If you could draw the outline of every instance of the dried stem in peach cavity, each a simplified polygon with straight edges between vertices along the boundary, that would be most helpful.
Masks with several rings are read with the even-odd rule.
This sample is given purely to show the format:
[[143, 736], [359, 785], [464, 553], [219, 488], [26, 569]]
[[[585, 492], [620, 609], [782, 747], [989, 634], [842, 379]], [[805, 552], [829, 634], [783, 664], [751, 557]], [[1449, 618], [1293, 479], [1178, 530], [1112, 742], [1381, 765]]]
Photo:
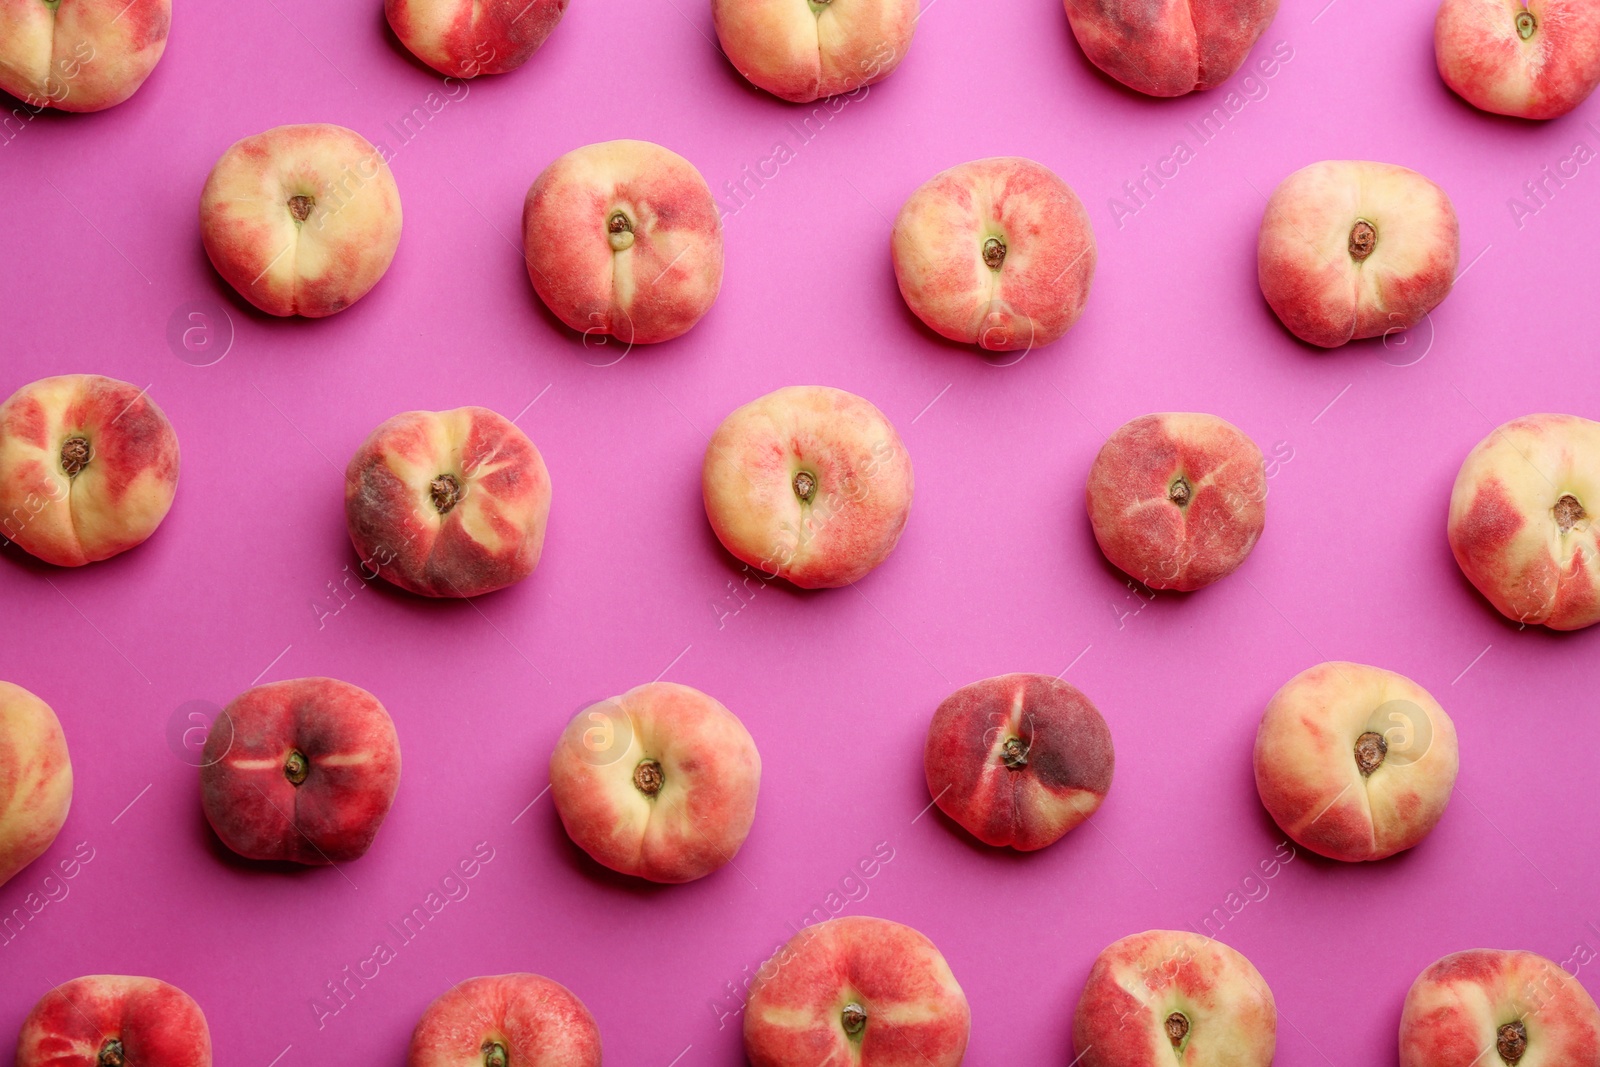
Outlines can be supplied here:
[[630, 248], [634, 241], [633, 227], [630, 219], [621, 210], [613, 212], [609, 217], [607, 223], [608, 240], [613, 250], [620, 251]]
[[1560, 532], [1564, 534], [1570, 532], [1575, 525], [1587, 517], [1586, 511], [1578, 500], [1572, 494], [1565, 494], [1557, 502], [1552, 510]]
[[1350, 231], [1348, 250], [1351, 257], [1358, 262], [1363, 261], [1371, 254], [1375, 247], [1377, 236], [1375, 227], [1367, 220], [1358, 218]]
[[1193, 488], [1186, 478], [1179, 476], [1169, 487], [1168, 497], [1170, 501], [1181, 508], [1187, 506], [1193, 495]]
[[288, 200], [287, 205], [292, 216], [298, 222], [304, 222], [309, 216], [315, 204], [314, 198], [307, 195], [295, 195]]
[[98, 1067], [123, 1067], [125, 1060], [123, 1045], [118, 1038], [109, 1038], [102, 1046], [99, 1052], [97, 1061]]
[[999, 271], [1007, 254], [1007, 246], [1000, 238], [991, 236], [984, 241], [982, 248], [982, 257], [987, 267], [993, 271]]
[[844, 1006], [841, 1012], [841, 1024], [848, 1035], [854, 1036], [862, 1033], [867, 1021], [867, 1014], [864, 1008], [857, 1002], [851, 1002]]
[[1503, 1061], [1511, 1067], [1515, 1067], [1526, 1052], [1527, 1038], [1525, 1027], [1520, 1021], [1514, 1021], [1500, 1026], [1497, 1033], [1496, 1048]]
[[88, 464], [92, 455], [92, 449], [86, 438], [74, 436], [63, 443], [60, 454], [60, 460], [62, 468], [69, 478], [76, 477]]
[[484, 1067], [507, 1067], [508, 1061], [508, 1054], [504, 1045], [498, 1042], [486, 1042], [482, 1047]]
[[1367, 731], [1358, 738], [1354, 751], [1358, 768], [1363, 777], [1368, 777], [1381, 766], [1387, 754], [1388, 743], [1382, 734], [1374, 731]]
[[637, 764], [633, 776], [633, 782], [636, 787], [647, 796], [655, 796], [660, 790], [664, 782], [664, 776], [661, 766], [656, 760], [646, 759]]
[[795, 474], [793, 481], [793, 490], [796, 496], [803, 502], [810, 502], [815, 495], [816, 479], [810, 472], [800, 471]]
[[441, 515], [447, 514], [456, 506], [462, 495], [460, 481], [451, 474], [444, 474], [435, 478], [430, 484], [430, 494], [433, 505]]
[[1007, 768], [1014, 770], [1020, 769], [1027, 764], [1028, 747], [1020, 738], [1010, 737], [1003, 744], [1001, 748], [1001, 758]]
[[1536, 28], [1537, 23], [1532, 13], [1525, 8], [1516, 14], [1515, 25], [1520, 39], [1525, 40], [1529, 39]]
[[297, 751], [292, 751], [285, 760], [284, 775], [291, 784], [298, 786], [306, 780], [309, 772], [309, 763], [304, 755]]
[[1190, 1029], [1190, 1022], [1182, 1012], [1174, 1012], [1167, 1017], [1164, 1024], [1166, 1033], [1174, 1048], [1179, 1047], [1187, 1036]]

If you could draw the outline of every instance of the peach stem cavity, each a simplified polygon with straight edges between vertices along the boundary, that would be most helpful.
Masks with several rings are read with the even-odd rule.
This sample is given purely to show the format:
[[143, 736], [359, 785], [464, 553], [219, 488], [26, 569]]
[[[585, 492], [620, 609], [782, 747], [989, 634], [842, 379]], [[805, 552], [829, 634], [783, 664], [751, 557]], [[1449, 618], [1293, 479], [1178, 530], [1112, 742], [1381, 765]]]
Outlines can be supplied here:
[[313, 197], [304, 194], [292, 196], [287, 202], [288, 209], [296, 222], [304, 222], [309, 216], [315, 205], [315, 201]]
[[1364, 261], [1374, 250], [1378, 234], [1372, 223], [1363, 218], [1358, 218], [1350, 231], [1348, 249], [1350, 256], [1358, 262]]
[[504, 1045], [498, 1042], [486, 1042], [482, 1047], [484, 1067], [507, 1067], [508, 1061], [508, 1053]]
[[634, 242], [633, 224], [624, 212], [617, 210], [610, 215], [607, 221], [607, 232], [609, 244], [614, 251], [622, 251], [631, 247]]
[[1517, 13], [1515, 20], [1515, 25], [1520, 39], [1527, 40], [1532, 36], [1538, 23], [1531, 12], [1525, 8]]
[[867, 1023], [867, 1013], [863, 1006], [853, 1001], [844, 1006], [841, 1012], [841, 1024], [847, 1035], [854, 1037], [862, 1033]]
[[816, 487], [816, 477], [809, 472], [801, 471], [794, 475], [792, 486], [795, 494], [802, 502], [809, 503], [814, 498]]
[[283, 770], [286, 779], [292, 784], [298, 786], [305, 781], [309, 773], [309, 764], [307, 759], [300, 751], [294, 750], [286, 758]]
[[652, 759], [645, 759], [638, 763], [633, 774], [633, 782], [636, 788], [647, 796], [653, 797], [659, 792], [664, 783], [664, 776], [660, 763]]
[[64, 441], [60, 453], [60, 461], [63, 470], [69, 478], [75, 478], [88, 464], [92, 455], [92, 449], [88, 441], [80, 436], [74, 436]]
[[1553, 509], [1553, 513], [1559, 529], [1561, 533], [1565, 534], [1571, 531], [1575, 525], [1587, 517], [1586, 511], [1578, 500], [1572, 494], [1566, 494], [1559, 498]]
[[1522, 1022], [1514, 1021], [1500, 1026], [1497, 1033], [1496, 1048], [1502, 1060], [1511, 1067], [1515, 1067], [1526, 1052], [1527, 1042], [1526, 1030]]
[[1190, 1031], [1190, 1022], [1182, 1012], [1175, 1011], [1166, 1018], [1164, 1025], [1166, 1034], [1170, 1042], [1175, 1049], [1180, 1048]]
[[999, 272], [1007, 254], [1007, 246], [1001, 238], [992, 235], [984, 241], [982, 248], [982, 257], [986, 266], [991, 270]]
[[118, 1038], [109, 1038], [102, 1046], [99, 1052], [97, 1060], [98, 1067], [124, 1067], [125, 1057], [123, 1043]]
[[1008, 737], [1001, 747], [1001, 758], [1007, 768], [1014, 770], [1019, 770], [1027, 765], [1028, 746], [1022, 739], [1015, 737]]
[[1168, 499], [1174, 504], [1182, 508], [1187, 507], [1193, 496], [1193, 487], [1187, 479], [1180, 475], [1169, 485]]
[[1358, 737], [1354, 751], [1356, 763], [1363, 778], [1370, 777], [1384, 762], [1388, 749], [1387, 741], [1382, 734], [1374, 731], [1367, 731]]
[[435, 509], [442, 515], [448, 514], [460, 501], [462, 495], [460, 482], [454, 475], [444, 474], [435, 478], [430, 484], [430, 496]]

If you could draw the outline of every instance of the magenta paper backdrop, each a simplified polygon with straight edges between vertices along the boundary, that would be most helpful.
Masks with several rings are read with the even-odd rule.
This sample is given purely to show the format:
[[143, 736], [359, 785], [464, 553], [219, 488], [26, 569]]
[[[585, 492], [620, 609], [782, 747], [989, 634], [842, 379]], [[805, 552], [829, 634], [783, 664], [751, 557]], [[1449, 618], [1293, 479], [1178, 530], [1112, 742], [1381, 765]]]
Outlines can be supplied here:
[[[1457, 573], [1443, 531], [1457, 465], [1495, 424], [1534, 411], [1600, 416], [1593, 334], [1600, 173], [1574, 162], [1541, 202], [1523, 189], [1599, 139], [1596, 103], [1539, 126], [1482, 115], [1452, 97], [1434, 72], [1428, 4], [1287, 4], [1251, 57], [1274, 73], [1168, 102], [1127, 93], [1084, 62], [1058, 3], [931, 0], [899, 72], [801, 135], [802, 110], [747, 87], [718, 52], [705, 0], [581, 0], [523, 70], [473, 83], [430, 116], [424, 102], [443, 85], [394, 43], [377, 2], [178, 2], [167, 57], [131, 102], [94, 116], [45, 115], [9, 131], [0, 153], [5, 206], [2, 394], [50, 373], [98, 372], [150, 387], [183, 441], [176, 508], [150, 543], [113, 561], [68, 572], [0, 551], [0, 675], [47, 699], [65, 724], [77, 777], [71, 817], [53, 849], [0, 890], [0, 915], [48, 889], [57, 897], [0, 946], [0, 1048], [49, 986], [85, 973], [153, 974], [187, 989], [208, 1014], [220, 1063], [244, 1067], [400, 1062], [418, 1014], [453, 981], [529, 969], [566, 983], [596, 1014], [613, 1064], [741, 1064], [735, 988], [813, 908], [887, 917], [919, 927], [941, 947], [973, 1004], [971, 1064], [1069, 1062], [1071, 1012], [1094, 955], [1114, 938], [1153, 927], [1208, 927], [1256, 963], [1278, 997], [1280, 1065], [1391, 1063], [1403, 994], [1438, 955], [1475, 946], [1528, 948], [1577, 967], [1597, 945], [1594, 668], [1600, 631], [1563, 635], [1506, 624]], [[859, 588], [812, 593], [742, 581], [703, 518], [698, 475], [706, 436], [733, 407], [785, 384], [824, 383], [866, 395], [896, 423], [916, 464], [917, 497], [903, 542]], [[724, 199], [727, 271], [719, 302], [684, 339], [631, 353], [585, 347], [537, 304], [517, 249], [522, 194], [545, 164], [575, 146], [621, 136], [655, 140], [690, 158]], [[1382, 864], [1339, 866], [1302, 853], [1269, 880], [1250, 880], [1283, 839], [1257, 802], [1249, 756], [1260, 709], [1291, 674], [1329, 657], [1373, 663], [1413, 676], [1439, 699], [1460, 728], [1461, 779], [1444, 821], [1420, 848]], [[545, 790], [548, 751], [575, 710], [658, 676], [704, 688], [740, 715], [759, 744], [766, 772], [754, 831], [734, 866], [686, 887], [651, 887], [609, 875], [567, 842]], [[520, 587], [469, 603], [430, 602], [358, 582], [342, 518], [342, 465], [371, 428], [399, 410], [471, 404], [515, 415], [546, 456], [556, 488], [544, 562]], [[369, 855], [338, 870], [262, 871], [228, 856], [203, 822], [184, 720], [261, 680], [331, 674], [374, 691], [396, 718], [406, 766], [396, 804]], [[1101, 248], [1087, 314], [1065, 340], [1002, 368], [928, 334], [901, 304], [888, 256], [889, 220], [918, 183], [951, 164], [999, 153], [1031, 156], [1059, 172], [1086, 201]], [[231, 142], [280, 123], [340, 122], [391, 148], [406, 224], [394, 267], [362, 303], [326, 321], [272, 321], [242, 304], [208, 266], [195, 212], [207, 170]], [[1322, 352], [1292, 340], [1258, 295], [1253, 251], [1265, 195], [1290, 171], [1322, 158], [1371, 158], [1412, 166], [1443, 184], [1460, 212], [1463, 279], [1443, 306], [1410, 335]], [[1103, 709], [1120, 757], [1110, 799], [1092, 822], [1039, 855], [989, 851], [926, 808], [920, 749], [931, 710], [954, 687], [1001, 672], [1062, 672]], [[1238, 574], [1199, 594], [1142, 596], [1100, 558], [1083, 511], [1085, 473], [1104, 436], [1133, 416], [1164, 409], [1216, 412], [1245, 429], [1270, 457], [1265, 538]], [[493, 857], [377, 974], [340, 1001], [321, 999], [476, 849]], [[234, 337], [219, 363], [176, 356], [167, 331], [191, 304], [224, 311]], [[1124, 190], [1183, 142], [1189, 157], [1139, 201]], [[1233, 90], [1235, 111], [1204, 140], [1195, 129]], [[45, 878], [76, 851], [93, 857], [67, 882]]]

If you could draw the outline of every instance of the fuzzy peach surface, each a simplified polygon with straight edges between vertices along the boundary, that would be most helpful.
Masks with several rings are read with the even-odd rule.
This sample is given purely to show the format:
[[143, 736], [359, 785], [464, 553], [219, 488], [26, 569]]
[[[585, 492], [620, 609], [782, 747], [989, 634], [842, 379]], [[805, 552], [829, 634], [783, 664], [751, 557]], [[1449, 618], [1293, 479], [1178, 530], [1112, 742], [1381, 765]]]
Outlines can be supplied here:
[[1516, 1062], [1517, 1067], [1597, 1067], [1600, 1063], [1600, 1010], [1579, 981], [1553, 961], [1527, 951], [1476, 949], [1453, 953], [1434, 962], [1419, 975], [1405, 997], [1399, 1031], [1399, 1067], [1469, 1067]]
[[1258, 239], [1257, 278], [1264, 298], [1289, 331], [1308, 343], [1331, 348], [1355, 339], [1385, 336], [1414, 326], [1446, 297], [1454, 283], [1459, 257], [1459, 225], [1450, 199], [1438, 185], [1411, 169], [1390, 164], [1361, 161], [1323, 161], [1293, 172], [1273, 192], [1264, 211]]
[[1587, 0], [1443, 0], [1438, 9], [1434, 30], [1436, 61], [1442, 79], [1465, 101], [1485, 111], [1529, 119], [1552, 119], [1567, 113], [1586, 100], [1600, 82], [1600, 8]]
[[202, 242], [215, 270], [245, 299], [269, 315], [323, 317], [342, 311], [368, 293], [388, 269], [401, 237], [402, 215], [399, 191], [382, 153], [358, 133], [334, 124], [283, 125], [236, 142], [221, 156], [205, 182], [199, 212]]
[[1084, 694], [1069, 684], [1047, 675], [1017, 673], [984, 680], [960, 688], [940, 703], [930, 724], [924, 751], [924, 769], [929, 791], [942, 811], [984, 843], [1030, 851], [1048, 846], [1093, 815], [1110, 790], [1115, 762], [1111, 734], [1101, 714]]
[[1521, 624], [1544, 625], [1557, 630], [1580, 629], [1600, 622], [1600, 423], [1572, 415], [1542, 414], [1520, 417], [1496, 429], [1471, 450], [1460, 468], [1451, 494], [1447, 531], [1453, 553], [1467, 579], [1506, 617]]
[[1072, 1037], [1079, 1067], [1161, 1067], [1176, 1062], [1188, 1067], [1269, 1067], [1276, 1048], [1277, 1011], [1273, 994], [1259, 971], [1242, 953], [1222, 943], [1190, 932], [1154, 930], [1122, 938], [1101, 952], [1090, 971], [1074, 1015]]
[[173, 504], [180, 464], [178, 438], [162, 410], [144, 391], [128, 383], [97, 375], [77, 374], [42, 379], [20, 389], [0, 407], [0, 534], [49, 564], [74, 567], [109, 558], [141, 544], [155, 532]]
[[913, 0], [712, 0], [713, 23], [723, 51], [736, 69], [753, 84], [785, 100], [800, 103], [857, 91], [888, 76], [906, 56], [915, 30], [919, 4]]
[[366, 578], [377, 575], [410, 592], [431, 597], [470, 597], [504, 588], [531, 575], [541, 558], [551, 499], [551, 478], [537, 447], [508, 419], [483, 407], [466, 407], [444, 412], [404, 412], [378, 426], [350, 459], [345, 476], [346, 527]]
[[357, 859], [368, 850], [393, 802], [400, 776], [400, 751], [393, 721], [375, 696], [356, 686], [330, 678], [306, 678], [262, 685], [244, 692], [223, 709], [207, 735], [200, 774], [202, 805], [207, 820], [225, 845], [247, 859], [290, 861], [310, 865], [326, 865]]
[[26, 689], [0, 680], [0, 886], [44, 853], [55, 839], [67, 817], [73, 790], [73, 771], [62, 726], [50, 706]]
[[992, 350], [1025, 350], [1057, 341], [1083, 314], [1098, 254], [1092, 228], [1082, 201], [1060, 177], [1041, 164], [1017, 157], [998, 157], [966, 163], [942, 172], [919, 187], [903, 205], [892, 229], [891, 246], [897, 283], [907, 304], [927, 326], [944, 337]]
[[601, 1036], [592, 1014], [572, 992], [555, 981], [535, 974], [516, 973], [473, 978], [455, 984], [428, 1007], [413, 1032], [406, 1062], [408, 1067], [464, 1067], [486, 1063], [486, 1056], [498, 1048], [507, 1064], [523, 1067], [601, 1067]]
[[842, 390], [817, 386], [786, 387], [738, 408], [723, 421], [708, 443], [702, 468], [702, 492], [706, 514], [717, 537], [728, 551], [769, 578], [780, 576], [803, 588], [837, 587], [858, 581], [885, 559], [898, 542], [908, 517], [914, 487], [911, 461], [902, 440], [884, 415], [871, 402]]
[[171, 0], [58, 0], [54, 4], [33, 0], [0, 0], [0, 88], [35, 108], [47, 106], [70, 112], [100, 111], [125, 101], [143, 84], [165, 52], [171, 19]]
[[1097, 543], [1111, 563], [1150, 588], [1192, 591], [1228, 576], [1245, 561], [1264, 529], [1267, 488], [1263, 454], [1251, 439], [1227, 421], [1207, 414], [1163, 413], [1134, 419], [1114, 432], [1097, 455], [1089, 473], [1086, 496], [1089, 517]]
[[560, 22], [570, 0], [384, 0], [385, 15], [396, 36], [424, 63], [448, 77], [467, 78], [512, 71], [528, 60]]
[[[1253, 760], [1257, 786], [1263, 804], [1282, 830], [1298, 843], [1326, 857], [1346, 861], [1380, 860], [1418, 844], [1440, 820], [1450, 799], [1458, 769], [1458, 745], [1454, 723], [1426, 690], [1402, 675], [1379, 668], [1345, 662], [1327, 662], [1305, 670], [1286, 683], [1269, 702], [1258, 729]], [[1376, 767], [1365, 771], [1361, 760], [1377, 758], [1363, 745], [1380, 747]]]
[[704, 178], [687, 159], [659, 145], [639, 140], [618, 140], [585, 146], [564, 154], [540, 173], [527, 192], [522, 217], [523, 250], [527, 271], [535, 291], [554, 315], [587, 338], [614, 337], [623, 344], [662, 342], [684, 334], [709, 311], [720, 289], [723, 270], [723, 240], [719, 212]]
[[971, 1025], [971, 1013], [965, 996], [944, 957], [927, 937], [908, 926], [878, 918], [855, 916], [831, 920], [803, 929], [760, 968], [744, 1012], [744, 1049], [752, 1067], [814, 1067], [819, 1064], [848, 1064], [854, 1067], [957, 1067], [963, 1060]]
[[212, 1050], [208, 1024], [198, 1004], [181, 989], [154, 978], [113, 975], [91, 975], [65, 982], [48, 991], [27, 1016], [18, 1039], [16, 1067], [107, 1067], [111, 1064], [126, 1064], [130, 1067], [212, 1067]]
[[1277, 12], [1278, 0], [1064, 0], [1072, 32], [1089, 60], [1111, 77], [1133, 89], [1153, 96], [1170, 97], [1219, 86], [1237, 70]]
[[718, 701], [688, 686], [655, 681], [589, 707], [572, 719], [557, 744], [549, 762], [550, 788], [559, 816], [573, 842], [601, 864], [619, 872], [657, 882], [680, 883], [702, 878], [731, 861], [751, 831], [761, 779], [761, 760], [752, 737], [738, 718]]

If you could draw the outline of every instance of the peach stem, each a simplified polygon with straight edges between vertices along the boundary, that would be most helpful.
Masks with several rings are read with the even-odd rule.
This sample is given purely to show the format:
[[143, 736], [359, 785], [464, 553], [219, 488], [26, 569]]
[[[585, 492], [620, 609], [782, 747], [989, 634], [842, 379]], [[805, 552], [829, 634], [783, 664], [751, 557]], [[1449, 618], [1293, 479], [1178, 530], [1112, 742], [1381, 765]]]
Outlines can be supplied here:
[[1515, 23], [1520, 39], [1527, 40], [1532, 36], [1537, 24], [1535, 19], [1531, 12], [1525, 9], [1517, 14]]
[[852, 1002], [844, 1006], [841, 1013], [841, 1024], [848, 1035], [854, 1036], [861, 1033], [867, 1023], [867, 1014], [865, 1010], [859, 1003]]
[[498, 1042], [488, 1042], [482, 1047], [484, 1067], [507, 1067], [508, 1059], [507, 1051], [504, 1046]]
[[1374, 250], [1377, 236], [1375, 227], [1367, 220], [1359, 218], [1351, 228], [1348, 244], [1349, 255], [1358, 262], [1365, 260]]
[[636, 787], [647, 796], [655, 796], [660, 790], [664, 782], [664, 776], [660, 765], [656, 760], [647, 759], [642, 761], [636, 766], [633, 776], [633, 781]]
[[1172, 1012], [1165, 1021], [1165, 1030], [1170, 1042], [1177, 1049], [1183, 1042], [1190, 1030], [1190, 1022], [1182, 1012]]
[[295, 195], [288, 200], [287, 205], [291, 214], [297, 222], [304, 222], [309, 216], [315, 204], [314, 198], [306, 195]]
[[1360, 772], [1364, 778], [1369, 776], [1381, 766], [1387, 754], [1388, 747], [1387, 742], [1383, 735], [1374, 731], [1367, 731], [1358, 738], [1355, 748], [1355, 758]]
[[1586, 517], [1587, 513], [1578, 500], [1570, 494], [1565, 494], [1557, 502], [1553, 510], [1560, 532], [1564, 534], [1569, 532], [1580, 521]]
[[92, 455], [91, 446], [85, 438], [74, 436], [63, 443], [60, 454], [62, 468], [69, 478], [76, 477], [88, 464]]
[[123, 1045], [118, 1038], [109, 1038], [100, 1049], [97, 1061], [99, 1067], [123, 1067], [125, 1061]]
[[1511, 1067], [1515, 1067], [1525, 1053], [1527, 1044], [1526, 1029], [1520, 1021], [1515, 1021], [1503, 1025], [1498, 1029], [1496, 1047], [1501, 1059]]
[[305, 756], [297, 751], [291, 751], [285, 762], [284, 769], [284, 775], [291, 784], [298, 786], [306, 780], [309, 772], [309, 765]]

